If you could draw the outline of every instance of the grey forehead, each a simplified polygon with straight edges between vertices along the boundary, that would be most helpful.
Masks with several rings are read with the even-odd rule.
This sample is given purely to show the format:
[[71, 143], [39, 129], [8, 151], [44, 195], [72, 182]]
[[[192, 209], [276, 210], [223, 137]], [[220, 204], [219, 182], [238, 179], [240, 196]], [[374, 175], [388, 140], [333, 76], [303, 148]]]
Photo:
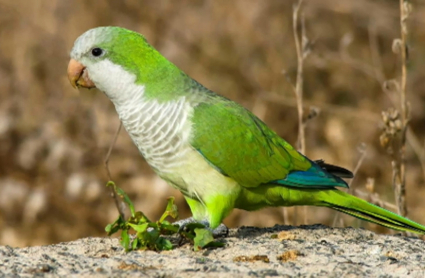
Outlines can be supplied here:
[[88, 30], [79, 37], [77, 39], [75, 42], [70, 54], [71, 58], [78, 60], [83, 55], [89, 51], [95, 44], [99, 44], [101, 42], [107, 37], [106, 34], [108, 27], [99, 27]]

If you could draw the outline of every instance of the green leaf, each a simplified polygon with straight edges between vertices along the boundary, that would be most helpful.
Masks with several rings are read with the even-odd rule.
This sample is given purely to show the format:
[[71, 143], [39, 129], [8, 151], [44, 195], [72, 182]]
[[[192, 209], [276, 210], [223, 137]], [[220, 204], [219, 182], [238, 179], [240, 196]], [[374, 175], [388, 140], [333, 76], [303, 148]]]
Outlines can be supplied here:
[[136, 250], [138, 247], [139, 240], [137, 237], [133, 240], [132, 245], [132, 250]]
[[154, 243], [156, 242], [160, 235], [159, 230], [157, 229], [153, 229], [149, 231], [146, 234], [149, 241], [149, 242]]
[[107, 185], [106, 185], [107, 187], [112, 186], [114, 191], [129, 207], [131, 214], [132, 217], [136, 216], [135, 215], [135, 211], [134, 206], [131, 200], [125, 192], [112, 181], [108, 181]]
[[142, 233], [146, 231], [148, 227], [149, 223], [140, 224], [140, 225], [129, 223], [127, 224], [132, 228], [138, 233]]
[[152, 228], [156, 230], [160, 229], [159, 228], [159, 225], [158, 224], [154, 222], [150, 222], [149, 224], [148, 222], [148, 227]]
[[183, 237], [191, 241], [193, 241], [195, 237], [195, 234], [193, 233], [189, 233], [184, 231], [180, 231], [179, 233], [181, 237]]
[[121, 241], [120, 241], [122, 246], [124, 247], [126, 251], [129, 251], [129, 247], [130, 239], [128, 233], [128, 231], [126, 230], [122, 230], [121, 235]]
[[[121, 237], [120, 242], [127, 252], [131, 250], [171, 250], [173, 246], [170, 240], [166, 239], [161, 235], [170, 235], [178, 233], [194, 243], [194, 249], [197, 250], [208, 247], [219, 247], [225, 245], [220, 242], [215, 242], [210, 230], [206, 229], [204, 225], [199, 223], [191, 223], [185, 226], [184, 231], [179, 231], [180, 227], [165, 220], [169, 216], [173, 218], [178, 218], [177, 206], [175, 206], [173, 197], [168, 198], [166, 209], [159, 220], [155, 222], [150, 221], [142, 211], [135, 211], [133, 204], [127, 194], [113, 182], [109, 181], [106, 186], [112, 186], [115, 193], [129, 206], [131, 213], [131, 217], [127, 220], [120, 217], [113, 223], [106, 226], [105, 231], [110, 235], [121, 230]], [[133, 229], [136, 233], [136, 236], [131, 242], [129, 234], [129, 229]]]
[[113, 228], [115, 225], [115, 223], [111, 224], [109, 224], [105, 227], [105, 231], [109, 234], [107, 235], [111, 235], [111, 233], [110, 233]]
[[198, 251], [204, 248], [211, 247], [220, 247], [224, 246], [224, 243], [214, 241], [213, 235], [211, 231], [207, 229], [203, 228], [202, 229], [198, 228], [197, 227], [194, 231], [196, 235], [194, 239], [194, 251]]
[[113, 234], [114, 234], [119, 231], [121, 227], [118, 225], [108, 224], [105, 229], [108, 235], [109, 236]]
[[213, 248], [224, 247], [225, 245], [225, 243], [217, 241], [213, 241], [209, 243], [202, 248]]
[[128, 221], [130, 222], [138, 224], [149, 223], [151, 222], [146, 216], [143, 212], [139, 211], [137, 211], [134, 216], [135, 217], [130, 217], [132, 218]]
[[211, 242], [215, 240], [214, 239], [211, 231], [207, 229], [196, 228], [194, 231], [196, 235], [194, 239], [194, 250], [196, 251], [201, 249]]
[[190, 223], [185, 226], [185, 230], [187, 231], [190, 231], [195, 232], [196, 229], [204, 229], [206, 228], [205, 225], [202, 224], [197, 222], [192, 222], [194, 223]]
[[177, 207], [174, 203], [174, 197], [169, 197], [168, 200], [167, 205], [165, 211], [162, 215], [159, 221], [157, 222], [162, 223], [165, 219], [166, 217], [170, 216], [175, 219], [176, 218], [178, 217], [178, 212]]
[[172, 218], [176, 219], [178, 216], [178, 211], [177, 207], [174, 203], [174, 197], [169, 197], [168, 200], [166, 210]]
[[[204, 229], [205, 227], [206, 226], [202, 224], [197, 222], [193, 222], [186, 225], [183, 230], [178, 231], [181, 236], [192, 241], [194, 240], [196, 235], [195, 232], [196, 229]], [[178, 228], [179, 230], [179, 227]]]
[[121, 228], [125, 226], [125, 221], [119, 215], [118, 219], [111, 224], [109, 224], [105, 227], [105, 231], [108, 233], [108, 237], [109, 236], [115, 233], [121, 229]]
[[[177, 233], [179, 230], [179, 226], [177, 225], [172, 225], [167, 221], [163, 221], [165, 222], [161, 223], [160, 230], [161, 234], [167, 235], [171, 235]], [[168, 223], [165, 223], [166, 222]]]
[[162, 250], [171, 250], [173, 249], [173, 245], [172, 244], [169, 240], [162, 237], [159, 237], [157, 241], [157, 248], [159, 251]]

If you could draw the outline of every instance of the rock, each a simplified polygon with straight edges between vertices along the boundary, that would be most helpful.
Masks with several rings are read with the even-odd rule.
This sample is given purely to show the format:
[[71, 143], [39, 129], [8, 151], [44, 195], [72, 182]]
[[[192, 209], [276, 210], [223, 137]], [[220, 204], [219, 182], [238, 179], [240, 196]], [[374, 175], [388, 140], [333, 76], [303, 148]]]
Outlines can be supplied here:
[[321, 225], [293, 227], [276, 225], [270, 228], [243, 227], [231, 230], [227, 238], [222, 239], [226, 244], [225, 248], [211, 249], [195, 252], [189, 244], [178, 247], [171, 251], [156, 252], [152, 251], [137, 251], [125, 253], [117, 238], [85, 238], [74, 241], [45, 246], [14, 248], [7, 246], [0, 246], [0, 276], [10, 276], [31, 277], [35, 275], [42, 277], [118, 277], [241, 277], [249, 276], [258, 277], [282, 276], [287, 277], [299, 276], [330, 277], [375, 277], [379, 276], [414, 277], [424, 277], [425, 269], [425, 241], [415, 237], [380, 235], [362, 229], [346, 228], [331, 228]]

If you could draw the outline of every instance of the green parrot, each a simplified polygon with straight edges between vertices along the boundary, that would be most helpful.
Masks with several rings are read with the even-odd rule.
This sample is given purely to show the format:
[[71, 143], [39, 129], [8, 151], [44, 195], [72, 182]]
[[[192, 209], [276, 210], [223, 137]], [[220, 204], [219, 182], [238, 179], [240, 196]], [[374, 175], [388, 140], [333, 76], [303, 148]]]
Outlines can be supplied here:
[[99, 88], [112, 101], [123, 125], [142, 155], [157, 174], [183, 194], [192, 212], [194, 220], [207, 224], [212, 229], [217, 228], [225, 217], [235, 208], [251, 211], [267, 207], [306, 205], [327, 207], [396, 230], [425, 234], [424, 226], [337, 189], [349, 187], [342, 178], [352, 178], [352, 172], [320, 161], [313, 161], [300, 153], [248, 110], [236, 103], [209, 90], [187, 75], [156, 51], [141, 34], [118, 27], [99, 27], [87, 31], [76, 40], [70, 55], [71, 59], [68, 66], [68, 77], [74, 87]]

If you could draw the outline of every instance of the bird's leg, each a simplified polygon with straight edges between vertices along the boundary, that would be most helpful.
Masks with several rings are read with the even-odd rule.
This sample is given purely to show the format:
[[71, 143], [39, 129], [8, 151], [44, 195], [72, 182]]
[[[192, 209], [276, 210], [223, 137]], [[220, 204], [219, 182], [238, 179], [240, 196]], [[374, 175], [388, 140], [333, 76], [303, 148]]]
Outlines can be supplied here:
[[[212, 232], [214, 237], [224, 237], [228, 235], [229, 229], [223, 224], [221, 222], [221, 218], [213, 222], [214, 229], [211, 228], [211, 218], [209, 218], [209, 214], [207, 210], [207, 206], [203, 203], [195, 199], [185, 196], [185, 198], [192, 212], [193, 217], [192, 217], [174, 222], [180, 226], [179, 231], [182, 231], [188, 224], [195, 223], [199, 223], [203, 225]], [[222, 224], [217, 225], [218, 223]]]
[[[220, 237], [227, 237], [229, 233], [229, 228], [227, 226], [222, 223], [216, 228], [212, 230], [213, 235], [215, 238]], [[210, 229], [209, 227], [208, 229]]]
[[220, 237], [225, 237], [228, 235], [229, 231], [228, 227], [221, 223], [217, 228], [213, 229], [210, 228], [210, 223], [206, 220], [197, 221], [192, 216], [188, 218], [177, 221], [173, 223], [179, 225], [179, 232], [183, 231], [188, 224], [194, 223], [198, 223], [203, 225], [207, 228], [206, 229], [210, 230], [215, 238]]

